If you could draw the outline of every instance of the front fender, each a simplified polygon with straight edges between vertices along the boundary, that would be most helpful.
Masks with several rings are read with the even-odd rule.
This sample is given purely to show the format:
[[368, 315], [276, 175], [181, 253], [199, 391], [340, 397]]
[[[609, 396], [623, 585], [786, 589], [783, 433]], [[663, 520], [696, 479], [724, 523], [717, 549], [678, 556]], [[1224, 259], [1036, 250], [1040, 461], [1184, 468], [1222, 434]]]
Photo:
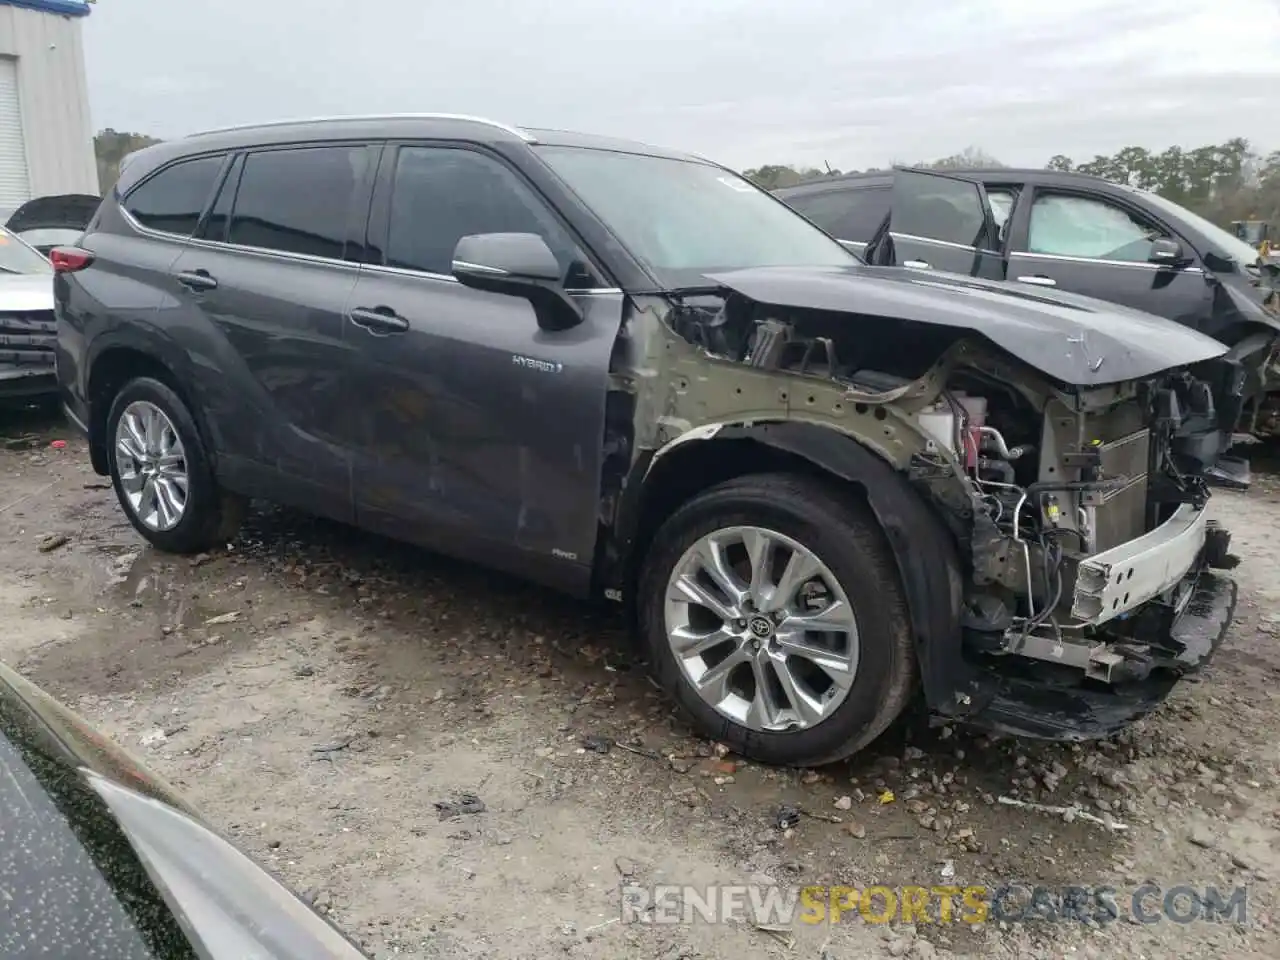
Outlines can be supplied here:
[[[926, 698], [933, 712], [957, 718], [983, 710], [996, 694], [996, 685], [990, 676], [968, 664], [962, 656], [960, 619], [964, 590], [964, 569], [955, 540], [940, 518], [894, 467], [843, 432], [811, 423], [787, 421], [761, 424], [727, 425], [678, 438], [676, 444], [747, 440], [803, 460], [860, 488], [889, 541], [910, 611], [912, 632]], [[649, 461], [637, 463], [633, 471], [643, 478], [671, 445]], [[634, 522], [623, 518], [624, 542], [633, 542]], [[632, 495], [642, 483], [628, 484]], [[639, 517], [638, 508], [630, 516]]]

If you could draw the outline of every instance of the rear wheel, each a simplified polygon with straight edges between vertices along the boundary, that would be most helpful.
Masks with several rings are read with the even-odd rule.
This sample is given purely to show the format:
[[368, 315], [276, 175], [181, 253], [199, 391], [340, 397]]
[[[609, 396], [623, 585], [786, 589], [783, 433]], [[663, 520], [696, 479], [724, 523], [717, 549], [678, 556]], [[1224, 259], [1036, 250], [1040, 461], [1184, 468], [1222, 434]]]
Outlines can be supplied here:
[[225, 544], [234, 534], [244, 517], [245, 500], [218, 487], [202, 440], [186, 403], [165, 383], [145, 376], [127, 382], [116, 396], [107, 417], [106, 430], [109, 469], [116, 494], [132, 525], [152, 544], [161, 550], [180, 554], [201, 552]]
[[914, 686], [915, 666], [906, 605], [889, 548], [873, 515], [847, 492], [812, 478], [783, 474], [741, 477], [713, 488], [681, 507], [660, 529], [646, 558], [640, 585], [641, 634], [656, 678], [692, 717], [700, 731], [744, 755], [769, 763], [803, 766], [833, 761], [854, 753], [881, 733], [902, 711]]

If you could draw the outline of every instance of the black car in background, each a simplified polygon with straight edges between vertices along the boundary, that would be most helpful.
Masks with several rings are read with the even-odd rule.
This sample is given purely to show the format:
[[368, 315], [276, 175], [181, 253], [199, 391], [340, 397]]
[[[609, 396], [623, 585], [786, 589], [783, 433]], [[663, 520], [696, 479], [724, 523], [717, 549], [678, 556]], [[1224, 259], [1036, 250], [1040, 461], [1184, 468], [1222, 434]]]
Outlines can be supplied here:
[[361, 960], [365, 957], [337, 929], [241, 852], [209, 828], [177, 793], [65, 707], [0, 663], [0, 957], [10, 960], [101, 957], [121, 960]]
[[1050, 170], [996, 168], [945, 171], [907, 169], [832, 177], [777, 190], [774, 194], [873, 264], [945, 271], [1078, 293], [1152, 313], [1199, 330], [1232, 347], [1250, 377], [1243, 389], [1257, 415], [1267, 368], [1274, 360], [1280, 325], [1280, 269], [1262, 263], [1257, 250], [1193, 212], [1158, 195], [1083, 174]]

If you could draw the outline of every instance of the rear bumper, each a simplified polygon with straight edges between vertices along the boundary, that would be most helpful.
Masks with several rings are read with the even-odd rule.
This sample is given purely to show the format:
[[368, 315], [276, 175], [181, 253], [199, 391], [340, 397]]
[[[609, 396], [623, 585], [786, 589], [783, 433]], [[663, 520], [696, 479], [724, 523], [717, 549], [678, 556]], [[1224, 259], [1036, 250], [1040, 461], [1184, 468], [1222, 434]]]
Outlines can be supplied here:
[[1141, 679], [1113, 685], [1084, 683], [1073, 687], [1018, 677], [1004, 680], [995, 696], [979, 711], [968, 718], [972, 723], [1003, 733], [1038, 739], [1077, 741], [1102, 738], [1111, 735], [1151, 712], [1168, 696], [1179, 680], [1207, 664], [1223, 642], [1234, 616], [1238, 591], [1234, 579], [1206, 571], [1192, 576], [1194, 584], [1189, 598], [1158, 639], [1167, 657], [1166, 663]]

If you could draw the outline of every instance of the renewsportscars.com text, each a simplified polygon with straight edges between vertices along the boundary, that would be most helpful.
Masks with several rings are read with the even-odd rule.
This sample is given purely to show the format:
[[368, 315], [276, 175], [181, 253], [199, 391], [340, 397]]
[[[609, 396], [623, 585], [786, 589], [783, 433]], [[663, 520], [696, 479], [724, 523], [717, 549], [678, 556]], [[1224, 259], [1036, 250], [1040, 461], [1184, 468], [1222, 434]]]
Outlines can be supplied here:
[[997, 886], [786, 886], [753, 884], [702, 886], [680, 885], [627, 885], [622, 888], [621, 919], [627, 923], [660, 924], [725, 923], [742, 922], [779, 925], [854, 922], [873, 923], [980, 924], [992, 921], [1010, 923], [1055, 921], [1105, 924], [1123, 919], [1147, 924], [1213, 922], [1247, 923], [1248, 888], [1182, 885], [1163, 887], [1151, 883], [1127, 889], [1104, 886], [1045, 886], [1011, 883]]

